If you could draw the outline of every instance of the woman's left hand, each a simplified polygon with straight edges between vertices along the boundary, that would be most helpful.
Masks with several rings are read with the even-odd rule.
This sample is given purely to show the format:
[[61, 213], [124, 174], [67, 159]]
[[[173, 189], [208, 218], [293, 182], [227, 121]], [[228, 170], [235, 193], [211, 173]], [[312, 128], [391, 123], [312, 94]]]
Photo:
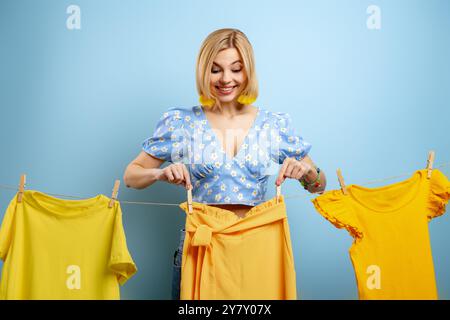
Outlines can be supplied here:
[[309, 163], [303, 159], [299, 161], [294, 158], [286, 157], [280, 169], [279, 174], [276, 181], [276, 185], [279, 186], [284, 182], [286, 178], [290, 178], [298, 180], [302, 178], [305, 175], [311, 174], [311, 172], [315, 172], [315, 168]]

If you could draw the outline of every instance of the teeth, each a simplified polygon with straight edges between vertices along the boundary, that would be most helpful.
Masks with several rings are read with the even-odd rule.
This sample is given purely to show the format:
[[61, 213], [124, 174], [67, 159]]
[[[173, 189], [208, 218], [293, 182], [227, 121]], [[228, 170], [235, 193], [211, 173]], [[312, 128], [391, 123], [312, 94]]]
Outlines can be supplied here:
[[223, 92], [230, 92], [235, 88], [233, 87], [227, 88], [219, 87], [219, 90]]

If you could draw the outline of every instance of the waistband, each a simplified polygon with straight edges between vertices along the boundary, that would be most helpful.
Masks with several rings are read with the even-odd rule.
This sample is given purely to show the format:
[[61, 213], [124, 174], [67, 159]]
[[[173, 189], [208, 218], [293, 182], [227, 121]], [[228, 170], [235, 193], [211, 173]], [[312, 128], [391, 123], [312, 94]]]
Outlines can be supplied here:
[[[227, 222], [241, 220], [233, 211], [226, 209], [220, 208], [203, 203], [193, 201], [192, 204], [193, 212], [205, 214]], [[276, 197], [270, 199], [253, 207], [248, 211], [243, 219], [256, 214], [260, 214], [268, 210], [271, 210], [277, 207], [285, 207], [285, 200], [282, 194], [278, 199], [278, 204]], [[178, 206], [188, 214], [189, 214], [187, 200]]]

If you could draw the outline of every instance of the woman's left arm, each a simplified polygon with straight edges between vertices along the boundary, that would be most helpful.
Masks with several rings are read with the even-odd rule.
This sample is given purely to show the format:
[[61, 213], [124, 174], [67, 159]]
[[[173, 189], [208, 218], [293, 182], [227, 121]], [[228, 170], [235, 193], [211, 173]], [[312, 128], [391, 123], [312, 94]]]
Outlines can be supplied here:
[[281, 185], [286, 178], [290, 178], [298, 180], [301, 185], [308, 191], [311, 193], [317, 193], [322, 194], [326, 187], [326, 180], [325, 173], [317, 167], [309, 156], [306, 156], [300, 160], [296, 160], [295, 158], [286, 157], [279, 172], [279, 175], [276, 181], [276, 185]]

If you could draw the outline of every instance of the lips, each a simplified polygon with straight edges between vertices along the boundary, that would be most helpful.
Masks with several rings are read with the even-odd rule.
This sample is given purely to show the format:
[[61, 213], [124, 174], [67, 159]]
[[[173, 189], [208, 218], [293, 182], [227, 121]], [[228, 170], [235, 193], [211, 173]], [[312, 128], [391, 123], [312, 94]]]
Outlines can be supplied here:
[[233, 92], [234, 90], [237, 86], [237, 85], [235, 86], [221, 87], [217, 86], [215, 87], [218, 92], [223, 95], [227, 95]]

